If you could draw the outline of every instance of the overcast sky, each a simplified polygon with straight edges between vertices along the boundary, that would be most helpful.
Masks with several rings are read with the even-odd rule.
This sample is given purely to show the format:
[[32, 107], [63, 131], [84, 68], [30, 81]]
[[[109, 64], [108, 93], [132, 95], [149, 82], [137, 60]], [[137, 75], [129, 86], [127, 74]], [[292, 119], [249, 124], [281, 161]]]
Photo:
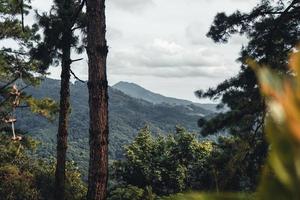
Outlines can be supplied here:
[[[112, 85], [120, 81], [124, 81], [133, 82], [153, 91], [168, 96], [191, 100], [197, 102], [207, 102], [207, 100], [199, 100], [194, 95], [194, 90], [212, 88], [224, 80], [236, 74], [239, 70], [239, 64], [235, 62], [242, 44], [246, 42], [245, 38], [235, 37], [227, 44], [214, 44], [211, 39], [205, 36], [217, 12], [224, 11], [229, 14], [238, 9], [244, 11], [248, 11], [256, 5], [257, 0], [107, 0], [107, 8], [106, 12], [108, 33], [107, 38], [109, 47], [108, 64], [108, 72], [109, 84]], [[81, 78], [87, 80], [87, 57], [84, 55], [85, 60], [79, 63], [74, 63], [72, 67], [75, 73]], [[47, 10], [52, 1], [38, 0], [33, 0], [33, 7], [42, 10]], [[51, 68], [52, 78], [59, 78], [60, 68]], [[79, 56], [74, 55], [74, 59], [79, 58]]]

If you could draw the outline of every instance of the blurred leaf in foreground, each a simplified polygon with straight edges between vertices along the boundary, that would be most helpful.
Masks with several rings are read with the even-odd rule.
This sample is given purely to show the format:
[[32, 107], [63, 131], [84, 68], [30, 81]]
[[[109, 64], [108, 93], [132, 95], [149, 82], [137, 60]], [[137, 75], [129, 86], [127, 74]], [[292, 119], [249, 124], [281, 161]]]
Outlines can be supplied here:
[[191, 193], [187, 194], [177, 194], [177, 195], [165, 198], [162, 199], [165, 200], [252, 200], [254, 199], [253, 195], [247, 194], [238, 193], [218, 194], [208, 194], [194, 193]]
[[266, 128], [267, 138], [271, 145], [269, 156], [261, 183], [258, 192], [258, 199], [276, 199], [285, 200], [300, 199], [300, 115], [300, 79], [299, 75], [300, 69], [300, 54], [296, 48], [289, 61], [290, 69], [289, 74], [283, 75], [278, 75], [277, 73], [266, 68], [258, 69], [255, 70], [260, 81], [260, 86], [262, 94], [265, 96], [268, 107], [268, 113], [266, 117]]

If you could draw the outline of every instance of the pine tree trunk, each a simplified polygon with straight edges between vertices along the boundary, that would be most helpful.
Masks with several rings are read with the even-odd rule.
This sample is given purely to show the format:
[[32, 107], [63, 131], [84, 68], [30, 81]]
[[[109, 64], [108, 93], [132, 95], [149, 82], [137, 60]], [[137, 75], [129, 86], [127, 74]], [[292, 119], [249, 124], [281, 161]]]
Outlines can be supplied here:
[[88, 34], [87, 32], [88, 42], [87, 50], [89, 61], [89, 80], [88, 84], [89, 92], [90, 120], [90, 155], [88, 183], [88, 189], [87, 200], [102, 200], [106, 199], [106, 195], [108, 175], [108, 136], [109, 132], [108, 125], [108, 87], [106, 71], [106, 62], [108, 50], [107, 44], [105, 36], [106, 32], [105, 11], [105, 0], [87, 0]]
[[57, 159], [55, 175], [55, 194], [57, 200], [65, 200], [65, 181], [66, 177], [65, 173], [66, 163], [67, 139], [68, 135], [68, 125], [70, 105], [70, 89], [69, 85], [70, 81], [70, 67], [71, 63], [70, 54], [71, 47], [70, 42], [71, 37], [69, 33], [65, 33], [63, 37], [64, 45], [62, 59], [61, 83], [60, 98], [60, 104], [59, 121], [57, 137]]

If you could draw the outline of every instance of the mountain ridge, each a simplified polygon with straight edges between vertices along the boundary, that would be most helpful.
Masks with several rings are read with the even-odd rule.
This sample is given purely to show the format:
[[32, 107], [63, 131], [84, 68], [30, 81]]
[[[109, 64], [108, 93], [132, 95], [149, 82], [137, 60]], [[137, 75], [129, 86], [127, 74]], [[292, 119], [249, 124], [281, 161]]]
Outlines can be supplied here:
[[158, 93], [153, 92], [135, 83], [123, 81], [121, 81], [112, 86], [112, 88], [117, 89], [132, 97], [139, 99], [142, 99], [149, 102], [156, 104], [168, 104], [172, 106], [187, 106], [192, 105], [197, 106], [207, 111], [217, 112], [217, 104], [205, 104], [197, 103], [187, 100], [172, 97], [168, 97]]
[[[198, 118], [211, 114], [211, 112], [200, 113], [204, 111], [195, 106], [185, 106], [162, 104], [154, 104], [144, 100], [131, 97], [113, 87], [109, 87], [109, 112], [110, 134], [110, 144], [109, 149], [110, 159], [121, 159], [123, 156], [123, 146], [131, 143], [136, 136], [139, 130], [147, 125], [150, 127], [154, 134], [159, 135], [166, 135], [172, 133], [177, 125], [184, 126], [188, 131], [196, 133], [200, 130], [197, 125]], [[68, 156], [69, 160], [73, 160], [83, 169], [88, 167], [89, 147], [88, 143], [89, 139], [89, 118], [88, 95], [88, 91], [86, 83], [76, 82], [70, 84], [71, 96], [71, 111], [69, 123], [69, 141]], [[22, 109], [17, 112], [18, 121], [16, 125], [18, 129], [26, 131], [28, 135], [42, 142], [41, 146], [38, 148], [37, 153], [42, 157], [54, 156], [56, 149], [57, 119], [53, 122], [50, 122], [40, 116], [34, 115], [27, 109]], [[60, 80], [45, 79], [39, 87], [35, 88], [27, 88], [25, 92], [37, 98], [50, 97], [58, 102], [59, 98]]]

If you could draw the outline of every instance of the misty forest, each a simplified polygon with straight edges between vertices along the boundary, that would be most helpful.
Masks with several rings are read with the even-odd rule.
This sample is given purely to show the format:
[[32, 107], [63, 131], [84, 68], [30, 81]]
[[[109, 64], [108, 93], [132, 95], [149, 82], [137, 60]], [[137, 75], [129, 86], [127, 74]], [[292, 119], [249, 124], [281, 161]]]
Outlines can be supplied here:
[[[175, 44], [156, 39], [154, 45], [139, 44], [138, 51], [129, 53], [124, 52], [114, 53], [123, 45], [128, 51], [136, 46], [132, 43], [150, 35], [142, 35], [143, 27], [129, 28], [134, 23], [127, 19], [134, 16], [144, 27], [152, 25], [142, 21], [142, 12], [150, 13], [153, 19], [163, 14], [155, 11], [163, 3], [156, 0], [55, 0], [51, 1], [33, 0], [0, 0], [0, 200], [199, 200], [300, 200], [300, 79], [300, 0], [256, 0], [256, 2], [226, 0], [226, 4], [220, 1], [191, 0], [180, 1], [186, 14], [195, 10], [202, 17], [200, 9], [205, 9], [214, 17], [203, 20], [210, 24], [202, 33], [204, 25], [195, 23], [187, 29], [187, 37], [205, 51], [182, 67], [183, 61], [198, 53], [192, 45], [187, 50]], [[153, 34], [163, 31], [173, 31], [175, 35], [178, 30], [170, 28], [185, 23], [165, 16], [158, 20], [168, 22], [170, 26], [153, 26]], [[123, 32], [135, 32], [138, 37], [128, 38], [114, 30], [115, 43], [110, 41], [111, 23], [120, 20]], [[236, 65], [236, 71], [230, 64], [225, 71], [213, 71], [209, 60], [219, 66], [225, 65], [221, 57]], [[163, 89], [156, 91], [146, 86], [146, 76], [151, 78], [147, 82]], [[179, 13], [181, 9], [171, 5], [165, 13]], [[112, 8], [121, 9], [122, 16], [113, 15]], [[161, 82], [175, 80], [170, 88]], [[237, 53], [230, 46], [232, 41], [238, 49]], [[80, 65], [86, 69], [86, 76], [79, 69]], [[199, 67], [197, 63], [203, 63], [211, 68]], [[206, 45], [216, 50], [206, 52]], [[130, 62], [135, 63], [138, 68], [130, 68]], [[198, 36], [208, 42], [195, 41]], [[160, 65], [149, 69], [143, 65]], [[211, 11], [208, 5], [219, 5]], [[162, 48], [156, 53], [154, 49], [158, 46]], [[138, 82], [134, 83], [132, 77], [137, 77]], [[247, 4], [247, 9], [238, 6]], [[185, 75], [191, 79], [181, 79]], [[224, 54], [220, 53], [225, 46]], [[186, 84], [178, 81], [185, 80]]]

